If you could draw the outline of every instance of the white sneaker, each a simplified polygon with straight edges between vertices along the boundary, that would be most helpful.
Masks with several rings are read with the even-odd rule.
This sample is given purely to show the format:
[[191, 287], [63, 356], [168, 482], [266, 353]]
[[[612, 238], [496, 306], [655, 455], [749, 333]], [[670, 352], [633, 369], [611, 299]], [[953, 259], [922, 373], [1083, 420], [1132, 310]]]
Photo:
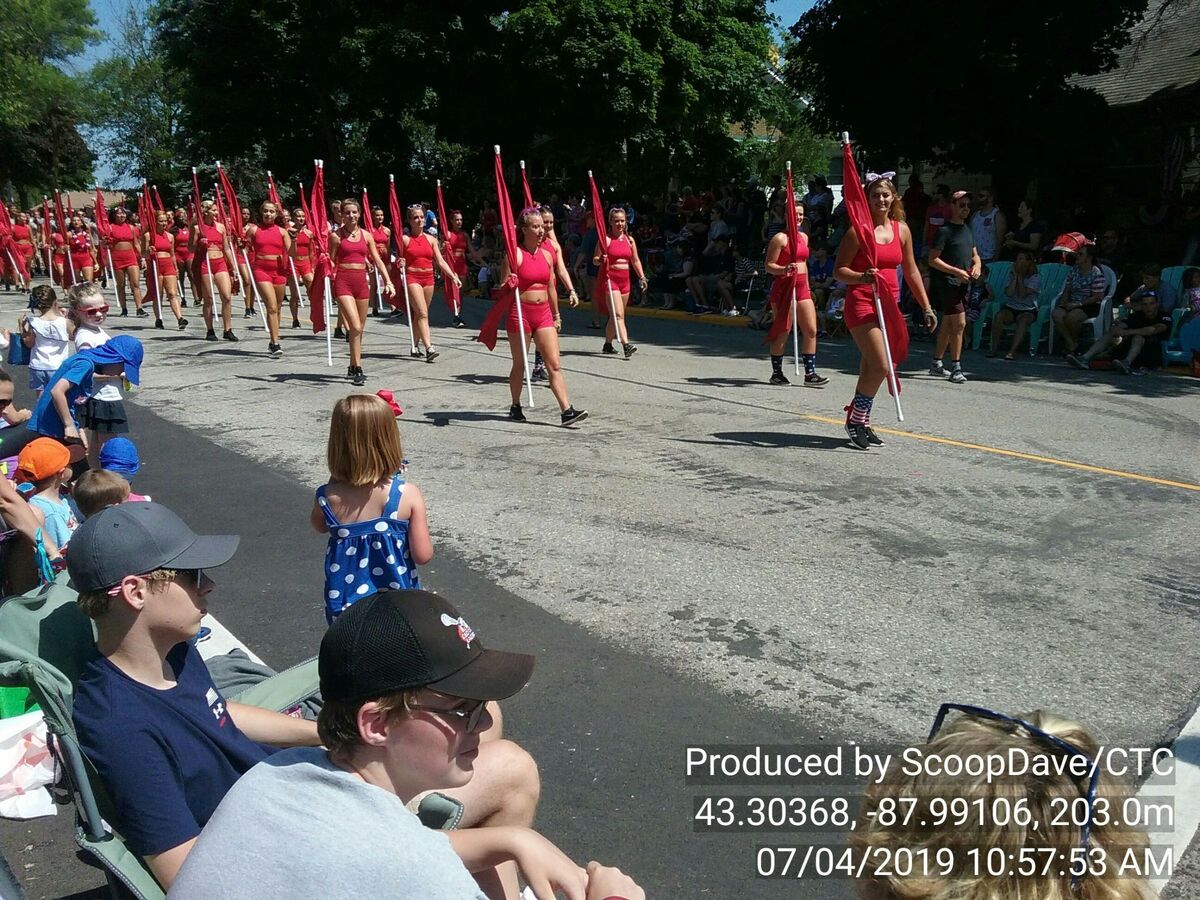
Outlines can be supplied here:
[[964, 373], [961, 369], [954, 369], [949, 376], [949, 381], [952, 383], [959, 384], [966, 383], [967, 380]]

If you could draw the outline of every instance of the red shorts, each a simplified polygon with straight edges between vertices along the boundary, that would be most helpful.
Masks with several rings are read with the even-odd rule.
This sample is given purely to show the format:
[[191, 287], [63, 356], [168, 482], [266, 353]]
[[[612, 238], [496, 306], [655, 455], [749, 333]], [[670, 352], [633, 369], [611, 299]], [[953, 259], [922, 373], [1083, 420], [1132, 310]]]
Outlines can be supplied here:
[[175, 253], [175, 260], [177, 268], [181, 270], [189, 267], [191, 262], [191, 255], [186, 253]]
[[424, 272], [409, 269], [406, 271], [407, 279], [407, 283], [411, 285], [419, 285], [423, 287], [434, 287], [434, 274], [432, 270]]
[[302, 277], [311, 274], [313, 270], [311, 257], [299, 257], [294, 259], [294, 266], [297, 277]]
[[229, 272], [226, 260], [224, 256], [214, 257], [209, 257], [206, 255], [201, 259], [200, 268], [200, 273], [204, 275], [225, 273]]
[[523, 301], [519, 303], [521, 322], [518, 322], [518, 303], [513, 303], [508, 316], [507, 329], [510, 334], [516, 333], [523, 324], [525, 333], [531, 335], [538, 330], [545, 328], [554, 328], [554, 320], [549, 302], [535, 303], [527, 303]]
[[631, 289], [630, 269], [608, 269], [608, 275], [613, 291], [623, 295], [629, 294]]
[[159, 277], [173, 276], [177, 277], [178, 271], [175, 259], [172, 257], [156, 257], [154, 261], [157, 271]]
[[349, 296], [356, 300], [363, 301], [369, 300], [370, 294], [366, 269], [339, 269], [333, 280], [333, 295], [335, 299]]
[[255, 258], [252, 264], [253, 281], [260, 283], [269, 283], [275, 286], [284, 286], [287, 282], [286, 269], [287, 261], [282, 257], [278, 259], [269, 259]]
[[[112, 250], [111, 253], [112, 264], [115, 271], [120, 271], [127, 268], [139, 266], [139, 262], [137, 254], [132, 250]], [[92, 265], [89, 261], [88, 265]]]
[[[90, 268], [94, 267], [94, 262], [90, 253], [73, 253], [71, 255], [71, 264], [75, 272], [80, 273], [84, 267]], [[136, 265], [136, 256], [134, 265]]]

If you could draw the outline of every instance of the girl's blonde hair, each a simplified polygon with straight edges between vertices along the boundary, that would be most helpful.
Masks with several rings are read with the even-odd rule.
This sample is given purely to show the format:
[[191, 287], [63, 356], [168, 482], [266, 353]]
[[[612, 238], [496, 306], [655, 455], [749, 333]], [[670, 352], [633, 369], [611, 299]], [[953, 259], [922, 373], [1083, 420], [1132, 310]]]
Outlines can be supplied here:
[[384, 400], [374, 395], [352, 394], [343, 398], [336, 403], [332, 412], [327, 450], [327, 461], [331, 479], [359, 487], [373, 484], [400, 471], [403, 463], [402, 445], [393, 410]]
[[[1085, 874], [1073, 889], [1068, 862], [1081, 848], [1080, 808], [1088, 797], [1089, 773], [1076, 778], [1070, 770], [1072, 755], [1016, 723], [964, 714], [944, 728], [931, 742], [895, 755], [882, 782], [868, 786], [850, 843], [856, 854], [873, 854], [867, 860], [895, 859], [911, 851], [914, 859], [929, 858], [928, 866], [913, 864], [911, 874], [866, 879], [864, 894], [881, 900], [1149, 900], [1154, 896], [1146, 881], [1119, 870], [1126, 850], [1136, 851], [1139, 861], [1149, 844], [1145, 831], [1120, 821], [1129, 789], [1102, 766], [1093, 810], [1103, 809], [1110, 821], [1094, 816], [1088, 843], [1088, 859], [1099, 851], [1105, 855], [1104, 875]], [[1095, 759], [1101, 749], [1093, 735], [1081, 724], [1041, 710], [1015, 716]], [[942, 761], [1001, 760], [1004, 774], [987, 776], [930, 774], [924, 761], [936, 754]], [[1004, 869], [1016, 870], [1023, 851], [1038, 857], [1037, 872], [1029, 877], [988, 876], [987, 858], [991, 850], [1004, 855]], [[1029, 760], [1028, 772], [1010, 774], [1006, 769], [1015, 749], [1018, 760]], [[945, 816], [952, 803], [965, 803], [966, 821]], [[1041, 827], [1033, 831], [1027, 819], [1011, 814], [1020, 804]], [[936, 861], [939, 853], [954, 869], [944, 876]], [[1041, 865], [1052, 850], [1055, 854], [1054, 865]], [[1052, 774], [1043, 775], [1037, 767], [1044, 763]]]

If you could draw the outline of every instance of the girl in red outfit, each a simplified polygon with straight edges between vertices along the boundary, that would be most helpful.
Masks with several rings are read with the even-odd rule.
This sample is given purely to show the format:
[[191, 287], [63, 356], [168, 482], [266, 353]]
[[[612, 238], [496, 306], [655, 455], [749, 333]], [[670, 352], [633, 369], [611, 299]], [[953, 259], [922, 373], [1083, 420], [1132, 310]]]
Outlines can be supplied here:
[[65, 250], [66, 240], [56, 224], [51, 235], [52, 251], [52, 278], [55, 284], [65, 287], [67, 283], [65, 275], [68, 268], [67, 258]]
[[128, 222], [128, 215], [123, 207], [117, 206], [113, 213], [115, 221], [111, 224], [106, 241], [106, 245], [110, 251], [116, 282], [117, 294], [122, 316], [128, 316], [127, 292], [132, 293], [137, 317], [145, 317], [149, 314], [143, 309], [143, 299], [140, 284], [140, 272], [138, 250], [141, 243], [140, 229]]
[[201, 296], [203, 300], [203, 317], [207, 327], [206, 341], [218, 341], [214, 327], [214, 293], [219, 292], [221, 299], [221, 312], [224, 338], [235, 343], [238, 339], [232, 329], [232, 289], [230, 272], [237, 268], [223, 225], [216, 221], [216, 207], [213, 201], [205, 200], [201, 205], [201, 221], [192, 225], [189, 248], [193, 256], [199, 255], [199, 276]]
[[[551, 390], [560, 407], [562, 426], [574, 424], [587, 419], [588, 411], [578, 411], [570, 404], [561, 369], [558, 336], [562, 321], [559, 312], [552, 253], [542, 244], [543, 228], [541, 211], [534, 206], [522, 211], [519, 223], [520, 244], [517, 250], [517, 270], [520, 316], [518, 320], [518, 302], [514, 301], [507, 320], [507, 331], [512, 357], [509, 380], [512, 403], [509, 416], [516, 421], [526, 421], [520, 403], [524, 377], [524, 348], [531, 335], [535, 345], [545, 362]], [[506, 256], [501, 272], [501, 283], [506, 282], [512, 273]]]
[[[187, 321], [182, 315], [179, 297], [177, 260], [176, 255], [176, 237], [169, 229], [170, 222], [165, 211], [157, 211], [155, 215], [155, 228], [147, 231], [143, 238], [142, 249], [148, 280], [157, 276], [158, 297], [165, 296], [176, 319], [178, 330], [186, 329]], [[158, 319], [155, 324], [155, 328], [163, 328], [162, 320]]]
[[[597, 242], [597, 250], [593, 260], [594, 265], [600, 265], [602, 257], [606, 254], [607, 285], [597, 278], [596, 290], [604, 294], [603, 303], [611, 307], [605, 332], [605, 341], [601, 352], [608, 354], [616, 354], [613, 342], [614, 337], [621, 342], [625, 359], [629, 359], [638, 349], [629, 340], [624, 314], [631, 288], [630, 269], [634, 270], [639, 280], [641, 289], [644, 293], [648, 284], [637, 251], [633, 237], [627, 234], [626, 214], [623, 208], [613, 207], [609, 210], [607, 242]], [[607, 243], [607, 248], [602, 247], [601, 243]]]
[[870, 426], [869, 417], [874, 397], [887, 375], [889, 349], [885, 343], [875, 311], [873, 286], [878, 274], [881, 304], [898, 304], [899, 291], [897, 267], [902, 265], [906, 282], [922, 309], [926, 326], [930, 332], [936, 329], [938, 319], [932, 309], [914, 258], [911, 232], [905, 221], [904, 209], [895, 187], [890, 178], [879, 178], [866, 185], [868, 207], [873, 218], [876, 262], [874, 267], [870, 267], [853, 228], [848, 229], [837, 250], [834, 278], [849, 286], [845, 299], [844, 320], [861, 353], [860, 372], [853, 401], [847, 408], [846, 428], [852, 448], [864, 450], [883, 443]]
[[292, 328], [299, 328], [298, 312], [300, 284], [302, 282], [306, 293], [310, 295], [313, 278], [313, 233], [307, 226], [304, 209], [293, 209], [291, 234], [292, 240], [290, 253], [292, 261], [291, 297], [290, 304], [292, 315]]
[[[68, 250], [75, 283], [89, 282], [93, 280], [96, 270], [96, 259], [90, 236], [90, 231], [81, 215], [77, 214], [71, 218], [67, 238]], [[134, 257], [136, 263], [136, 253]]]
[[[429, 306], [434, 293], [434, 265], [438, 268], [446, 279], [461, 289], [461, 280], [456, 272], [445, 261], [435, 241], [430, 240], [423, 230], [424, 210], [420, 205], [409, 206], [409, 234], [399, 236], [399, 247], [401, 254], [397, 261], [398, 268], [406, 274], [413, 328], [416, 338], [416, 349], [412, 351], [414, 356], [424, 355], [428, 363], [432, 363], [440, 353], [432, 347], [428, 317]], [[422, 343], [425, 349], [422, 354]]]
[[[774, 312], [773, 322], [767, 336], [770, 349], [772, 373], [768, 382], [774, 385], [790, 385], [782, 370], [783, 356], [787, 342], [793, 330], [792, 313], [793, 307], [792, 280], [783, 276], [796, 275], [795, 294], [798, 328], [801, 340], [801, 356], [805, 367], [804, 385], [817, 388], [825, 387], [829, 380], [816, 372], [815, 360], [817, 340], [817, 317], [807, 278], [807, 260], [809, 256], [808, 235], [799, 231], [800, 245], [793, 252], [786, 229], [774, 235], [767, 246], [764, 266], [767, 273], [776, 277], [771, 289], [769, 300]], [[797, 225], [803, 224], [803, 206], [797, 203]]]
[[259, 296], [264, 301], [269, 336], [268, 353], [273, 358], [280, 358], [282, 354], [280, 342], [280, 324], [281, 310], [285, 297], [289, 273], [288, 259], [291, 252], [291, 236], [276, 222], [281, 211], [270, 201], [265, 201], [260, 207], [261, 225], [247, 224], [244, 236], [251, 250], [252, 276]]
[[187, 220], [187, 210], [183, 208], [174, 209], [171, 231], [174, 239], [174, 248], [177, 272], [186, 273], [183, 280], [178, 281], [178, 286], [181, 299], [181, 306], [186, 306], [187, 302], [184, 291], [185, 283], [190, 285], [193, 296], [197, 305], [201, 303], [201, 295], [198, 287], [194, 280], [194, 275], [191, 264], [192, 257], [189, 248], [191, 230]]
[[448, 212], [449, 224], [441, 250], [459, 280], [458, 284], [449, 279], [444, 282], [444, 295], [454, 314], [453, 325], [457, 328], [466, 327], [462, 316], [462, 291], [459, 285], [466, 282], [468, 274], [468, 256], [480, 266], [484, 265], [484, 259], [472, 246], [463, 226], [463, 217], [460, 210], [455, 209]]
[[24, 212], [18, 211], [15, 215], [11, 233], [12, 238], [24, 261], [25, 270], [28, 274], [33, 272], [33, 265], [36, 255], [33, 230], [29, 224], [29, 216]]
[[[383, 209], [377, 206], [372, 209], [372, 225], [370, 229], [370, 233], [382, 260], [390, 265], [391, 229], [384, 224], [385, 218]], [[369, 284], [371, 288], [371, 315], [379, 315], [382, 309], [382, 299], [381, 292], [383, 283], [382, 278], [376, 270], [372, 269], [369, 273]]]
[[369, 307], [370, 291], [367, 279], [367, 263], [371, 262], [384, 279], [384, 296], [393, 297], [395, 290], [377, 246], [369, 233], [360, 226], [360, 205], [353, 199], [341, 202], [342, 225], [338, 231], [330, 235], [330, 254], [336, 266], [336, 273], [332, 284], [334, 297], [338, 304], [341, 320], [345, 323], [349, 341], [351, 364], [347, 372], [355, 386], [364, 385], [366, 378], [361, 363], [361, 342]]

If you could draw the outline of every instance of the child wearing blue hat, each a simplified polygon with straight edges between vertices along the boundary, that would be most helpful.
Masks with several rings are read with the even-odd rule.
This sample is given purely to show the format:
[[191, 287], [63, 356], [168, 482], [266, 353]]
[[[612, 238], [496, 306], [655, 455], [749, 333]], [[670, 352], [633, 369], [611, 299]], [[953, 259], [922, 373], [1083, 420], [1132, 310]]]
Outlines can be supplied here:
[[[132, 485], [133, 477], [140, 471], [140, 458], [136, 447], [132, 441], [124, 437], [115, 437], [105, 442], [99, 453], [100, 469], [119, 474]], [[130, 492], [127, 501], [151, 501], [151, 497]]]

